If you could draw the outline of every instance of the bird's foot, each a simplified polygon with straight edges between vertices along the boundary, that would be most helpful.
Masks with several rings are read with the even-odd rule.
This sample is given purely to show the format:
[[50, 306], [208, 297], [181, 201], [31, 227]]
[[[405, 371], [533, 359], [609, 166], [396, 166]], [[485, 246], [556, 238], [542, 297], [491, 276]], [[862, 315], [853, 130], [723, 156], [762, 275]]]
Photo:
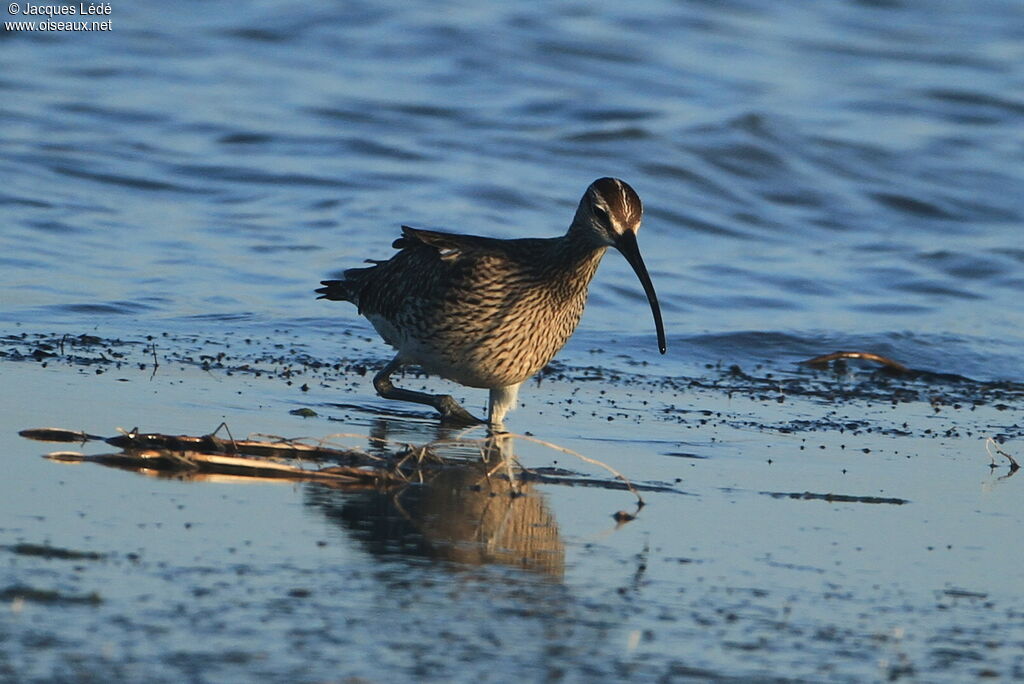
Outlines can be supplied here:
[[462, 425], [474, 425], [486, 422], [474, 416], [467, 411], [450, 395], [440, 395], [436, 397], [435, 407], [442, 415], [442, 421]]

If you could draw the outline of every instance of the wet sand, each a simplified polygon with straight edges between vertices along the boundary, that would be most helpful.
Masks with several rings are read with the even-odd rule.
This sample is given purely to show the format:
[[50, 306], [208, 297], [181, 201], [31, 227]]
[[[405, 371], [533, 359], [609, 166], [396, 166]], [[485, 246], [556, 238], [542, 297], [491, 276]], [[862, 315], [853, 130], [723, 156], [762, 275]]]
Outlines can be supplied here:
[[[746, 369], [713, 363], [690, 376], [649, 375], [606, 351], [571, 352], [525, 389], [508, 427], [596, 458], [650, 489], [637, 519], [619, 525], [612, 515], [635, 507], [632, 494], [600, 486], [613, 478], [601, 469], [529, 441], [515, 442], [515, 455], [526, 467], [581, 478], [597, 486], [524, 484], [523, 496], [511, 496], [507, 482], [472, 465], [396, 492], [226, 478], [150, 477], [89, 464], [70, 466], [39, 458], [61, 448], [99, 454], [107, 445], [47, 445], [16, 437], [19, 429], [52, 425], [108, 436], [118, 428], [202, 435], [225, 421], [236, 438], [253, 432], [293, 437], [356, 433], [350, 444], [372, 451], [388, 441], [421, 444], [454, 434], [427, 412], [374, 398], [369, 383], [374, 347], [357, 338], [339, 356], [319, 357], [287, 334], [261, 337], [152, 335], [152, 339], [16, 331], [3, 336], [0, 361], [6, 386], [3, 437], [10, 475], [4, 488], [0, 588], [8, 616], [1, 628], [0, 673], [25, 681], [49, 679], [345, 679], [510, 677], [551, 678], [870, 680], [907, 677], [938, 681], [1021, 676], [1024, 615], [1016, 589], [1024, 572], [1018, 486], [1004, 458], [991, 470], [983, 439], [998, 437], [1009, 454], [1020, 441], [1022, 387], [931, 373], [897, 376], [855, 361], [819, 371], [784, 362]], [[440, 388], [441, 383], [409, 374], [405, 384]]]

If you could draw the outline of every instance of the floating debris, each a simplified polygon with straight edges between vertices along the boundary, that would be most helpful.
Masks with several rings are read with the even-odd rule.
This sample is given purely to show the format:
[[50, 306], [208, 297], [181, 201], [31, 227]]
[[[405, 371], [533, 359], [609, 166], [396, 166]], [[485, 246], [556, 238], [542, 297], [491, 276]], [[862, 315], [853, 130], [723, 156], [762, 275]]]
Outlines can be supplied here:
[[3, 547], [9, 551], [18, 555], [42, 557], [47, 559], [70, 560], [102, 560], [106, 558], [105, 554], [93, 552], [79, 551], [46, 545], [26, 543], [21, 543]]
[[838, 351], [797, 362], [801, 364], [816, 367], [825, 367], [829, 362], [841, 359], [854, 359], [872, 361], [878, 363], [895, 372], [900, 373], [907, 373], [911, 370], [901, 363], [879, 354], [871, 352], [853, 351]]
[[103, 438], [99, 436], [89, 434], [82, 431], [77, 431], [58, 428], [37, 428], [19, 431], [19, 435], [26, 438], [39, 441], [58, 442], [79, 442], [83, 443], [92, 440], [102, 440]]
[[95, 592], [82, 595], [65, 594], [54, 590], [40, 589], [23, 585], [12, 585], [0, 591], [0, 601], [10, 601], [14, 612], [18, 611], [20, 605], [26, 601], [48, 604], [75, 604], [98, 605], [104, 600]]
[[[444, 439], [421, 445], [397, 444], [375, 437], [340, 433], [317, 439], [308, 438], [292, 439], [268, 435], [254, 435], [247, 439], [221, 438], [215, 434], [227, 425], [221, 424], [214, 433], [202, 435], [175, 435], [140, 432], [137, 428], [109, 438], [58, 428], [22, 429], [20, 436], [39, 441], [101, 441], [121, 449], [119, 453], [88, 454], [72, 451], [55, 451], [44, 457], [60, 463], [92, 463], [132, 470], [149, 475], [194, 479], [221, 477], [277, 479], [324, 482], [345, 488], [371, 488], [385, 489], [424, 481], [427, 475], [448, 469], [465, 467], [474, 456], [484, 463], [497, 463], [486, 475], [506, 478], [509, 482], [534, 482], [572, 486], [586, 486], [629, 491], [637, 497], [639, 511], [644, 503], [639, 491], [683, 493], [673, 487], [660, 484], [633, 484], [623, 475], [601, 462], [560, 446], [529, 436], [506, 433], [481, 439]], [[615, 477], [611, 480], [592, 478], [570, 471], [526, 468], [512, 456], [512, 443], [516, 438], [575, 456], [587, 463], [605, 468]], [[352, 437], [367, 439], [375, 448], [374, 453], [333, 444], [331, 440]], [[445, 447], [450, 453], [465, 452], [465, 456], [444, 455]], [[510, 494], [518, 495], [514, 486]], [[394, 449], [384, 449], [390, 443]]]
[[1002, 456], [1008, 460], [1010, 464], [1009, 469], [1011, 475], [1020, 469], [1020, 465], [1013, 456], [1001, 448], [994, 438], [988, 437], [985, 442], [985, 446], [991, 460], [991, 467], [996, 468], [996, 459], [994, 454]]
[[846, 495], [830, 493], [823, 494], [808, 492], [796, 492], [792, 493], [763, 491], [759, 493], [776, 498], [787, 498], [801, 500], [818, 500], [833, 503], [856, 503], [901, 505], [911, 503], [908, 499], [889, 497]]

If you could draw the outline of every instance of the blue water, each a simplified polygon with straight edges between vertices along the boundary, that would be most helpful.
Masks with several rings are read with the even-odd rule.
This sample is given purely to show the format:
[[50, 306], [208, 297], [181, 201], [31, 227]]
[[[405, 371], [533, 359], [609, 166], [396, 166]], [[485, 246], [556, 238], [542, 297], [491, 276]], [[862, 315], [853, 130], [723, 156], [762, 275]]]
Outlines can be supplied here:
[[[796, 373], [795, 361], [840, 349], [882, 352], [915, 369], [1009, 383], [1024, 382], [1024, 6], [1016, 0], [874, 0], [831, 2], [438, 3], [112, 2], [111, 32], [2, 32], [0, 46], [0, 335], [63, 332], [140, 340], [152, 334], [169, 360], [175, 336], [302, 350], [320, 359], [378, 362], [390, 355], [348, 305], [314, 300], [316, 283], [368, 258], [387, 258], [400, 224], [502, 237], [547, 236], [563, 233], [585, 187], [598, 176], [620, 176], [638, 190], [647, 210], [639, 242], [664, 309], [669, 354], [660, 358], [644, 294], [624, 259], [610, 252], [597, 274], [581, 327], [558, 360], [569, 366], [604, 366], [639, 374], [649, 394], [586, 382], [571, 410], [555, 401], [577, 389], [560, 380], [526, 391], [513, 426], [606, 459], [638, 480], [681, 483], [693, 497], [662, 498], [623, 535], [607, 538], [604, 493], [545, 489], [567, 545], [565, 576], [552, 584], [492, 568], [451, 602], [466, 569], [390, 548], [381, 559], [323, 521], [315, 496], [307, 490], [227, 488], [225, 504], [206, 488], [91, 471], [83, 478], [47, 462], [20, 466], [0, 528], [1, 544], [49, 542], [71, 548], [140, 549], [141, 567], [119, 555], [91, 575], [45, 567], [44, 575], [78, 595], [100, 590], [111, 615], [130, 614], [135, 599], [152, 602], [135, 623], [86, 617], [67, 635], [47, 612], [26, 613], [0, 631], [0, 676], [201, 679], [211, 673], [250, 681], [264, 667], [283, 681], [305, 671], [317, 677], [484, 677], [489, 647], [506, 655], [502, 665], [519, 677], [644, 677], [761, 676], [858, 681], [917, 673], [931, 680], [1020, 675], [1021, 607], [1010, 588], [1020, 585], [1018, 479], [975, 485], [987, 472], [982, 436], [1021, 433], [1019, 404], [962, 415], [928, 405], [770, 401], [680, 386], [708, 387], [732, 364], [776, 374]], [[120, 368], [122, 383], [71, 370], [0, 367], [6, 452], [21, 465], [41, 450], [12, 436], [32, 420], [106, 434], [119, 426], [196, 432], [226, 420], [238, 430], [317, 434], [368, 427], [366, 413], [350, 412], [354, 425], [294, 422], [290, 407], [364, 404], [385, 414], [394, 405], [372, 397], [367, 377], [331, 378], [311, 391], [177, 370], [168, 359], [152, 385]], [[133, 517], [111, 505], [159, 500], [145, 524], [177, 517], [163, 502], [182, 500], [202, 531], [203, 557], [179, 552], [194, 536], [137, 534]], [[900, 496], [912, 505], [858, 509], [763, 497], [761, 490]], [[257, 520], [277, 509], [265, 529], [286, 541], [242, 555], [257, 578], [236, 584], [236, 561], [215, 551], [261, 535]], [[886, 432], [775, 433], [754, 426], [788, 426], [805, 419], [881, 426]], [[349, 584], [298, 608], [287, 598], [290, 588], [328, 585], [338, 576]], [[8, 554], [0, 590], [39, 569]], [[190, 603], [213, 585], [236, 610], [218, 620], [220, 599]], [[410, 441], [424, 441], [425, 427], [416, 422], [391, 427]], [[96, 629], [115, 651], [85, 656]], [[347, 647], [383, 660], [379, 670], [356, 663]], [[643, 585], [636, 558], [650, 541], [650, 570]], [[302, 643], [332, 654], [308, 666]], [[335, 554], [322, 560], [313, 542], [326, 535]], [[211, 652], [188, 645], [197, 622]], [[718, 412], [701, 424], [676, 408]], [[32, 664], [52, 637], [58, 656]], [[936, 441], [952, 420], [963, 435]], [[150, 640], [131, 651], [139, 624]], [[39, 507], [54, 500], [69, 502], [55, 513]], [[443, 660], [455, 642], [459, 663]], [[438, 637], [435, 612], [449, 625]], [[651, 418], [647, 406], [672, 406]], [[212, 532], [225, 515], [237, 522]]]
[[[640, 241], [664, 305], [672, 358], [686, 364], [679, 341], [702, 335], [741, 335], [731, 343], [739, 360], [765, 356], [749, 332], [775, 332], [828, 345], [852, 335], [868, 346], [899, 336], [892, 350], [901, 360], [988, 378], [1021, 377], [1022, 210], [1024, 8], [1012, 0], [952, 8], [946, 3], [856, 2], [801, 4], [643, 2], [621, 7], [560, 3], [481, 8], [469, 2], [417, 9], [401, 3], [352, 3], [315, 9], [282, 3], [113, 6], [111, 33], [4, 33], [2, 190], [3, 320], [33, 325], [103, 320], [187, 329], [243, 320], [262, 327], [359, 326], [343, 307], [313, 300], [309, 290], [320, 278], [368, 258], [386, 257], [400, 223], [505, 237], [560, 234], [583, 190], [596, 176], [615, 175], [630, 181], [647, 204]], [[654, 348], [649, 312], [629, 267], [613, 253], [596, 280], [582, 334], [622, 330]]]

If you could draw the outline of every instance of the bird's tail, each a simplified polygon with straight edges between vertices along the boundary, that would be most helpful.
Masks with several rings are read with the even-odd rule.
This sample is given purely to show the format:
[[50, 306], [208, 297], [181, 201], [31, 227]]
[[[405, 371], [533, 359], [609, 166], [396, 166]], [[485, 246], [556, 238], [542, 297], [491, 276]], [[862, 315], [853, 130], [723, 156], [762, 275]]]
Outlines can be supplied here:
[[[356, 285], [356, 281], [349, 279], [349, 271], [345, 270], [345, 280], [341, 281], [321, 281], [321, 285], [325, 287], [316, 289], [317, 299], [329, 299], [338, 302], [350, 302], [357, 304], [355, 299], [358, 292]], [[353, 270], [363, 270], [360, 268]]]
[[347, 268], [342, 272], [340, 281], [321, 281], [322, 288], [317, 288], [315, 292], [320, 296], [315, 299], [330, 299], [337, 302], [351, 302], [357, 306], [359, 305], [359, 294], [366, 284], [367, 275], [381, 262], [370, 259], [366, 260], [375, 265], [364, 268]]
[[337, 301], [351, 301], [352, 293], [344, 280], [326, 280], [321, 282], [322, 287], [315, 290], [318, 295], [317, 299], [325, 299]]

